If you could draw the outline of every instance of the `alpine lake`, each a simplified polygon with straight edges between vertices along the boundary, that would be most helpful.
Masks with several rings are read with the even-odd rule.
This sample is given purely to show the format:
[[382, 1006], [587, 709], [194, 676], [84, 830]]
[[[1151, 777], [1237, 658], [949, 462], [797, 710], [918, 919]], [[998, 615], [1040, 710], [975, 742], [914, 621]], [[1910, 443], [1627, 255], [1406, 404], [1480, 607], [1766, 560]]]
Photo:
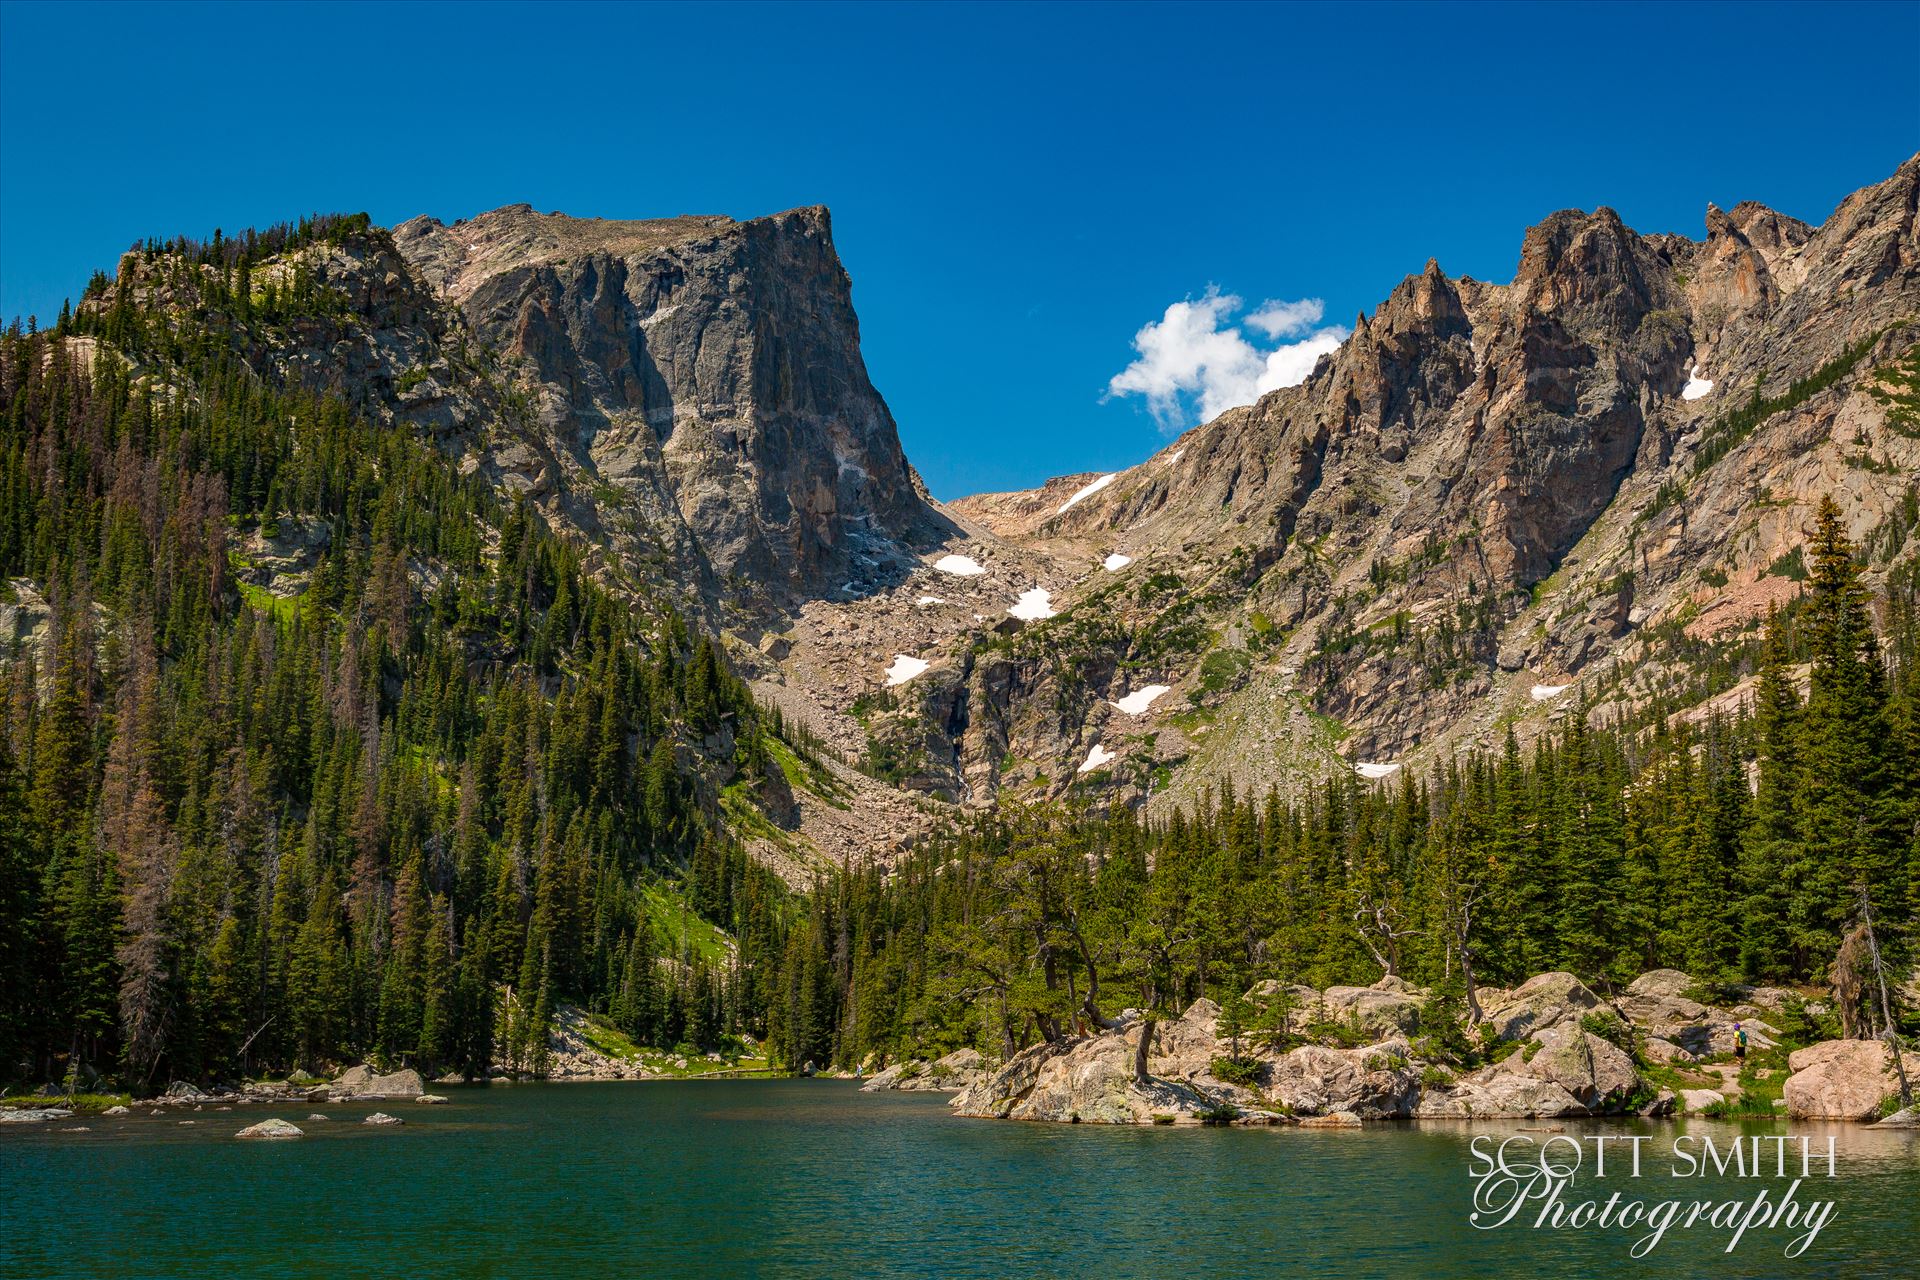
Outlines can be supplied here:
[[[1920, 1132], [1775, 1121], [1556, 1121], [1370, 1125], [1362, 1129], [1065, 1126], [954, 1119], [940, 1094], [862, 1094], [851, 1081], [727, 1081], [484, 1086], [449, 1090], [450, 1104], [337, 1103], [89, 1117], [0, 1128], [0, 1277], [1091, 1276], [1913, 1276], [1920, 1255]], [[1478, 1180], [1504, 1142], [1510, 1169], [1582, 1160], [1554, 1225], [1531, 1200], [1501, 1225], [1483, 1225], [1499, 1218], [1502, 1188]], [[1680, 1200], [1679, 1218], [1641, 1258], [1632, 1254], [1651, 1229], [1577, 1206], [1619, 1194], [1615, 1207]], [[1758, 1216], [1729, 1253], [1734, 1227], [1714, 1225], [1715, 1206], [1738, 1200], [1741, 1219], [1763, 1189], [1765, 1211], [1791, 1210], [1776, 1226]], [[237, 1142], [238, 1129], [271, 1115], [294, 1121], [307, 1135], [297, 1141]], [[1806, 1214], [1831, 1206], [1799, 1257], [1788, 1256]], [[404, 1118], [404, 1127], [359, 1124], [376, 1108]], [[1684, 1206], [1710, 1204], [1689, 1227]]]

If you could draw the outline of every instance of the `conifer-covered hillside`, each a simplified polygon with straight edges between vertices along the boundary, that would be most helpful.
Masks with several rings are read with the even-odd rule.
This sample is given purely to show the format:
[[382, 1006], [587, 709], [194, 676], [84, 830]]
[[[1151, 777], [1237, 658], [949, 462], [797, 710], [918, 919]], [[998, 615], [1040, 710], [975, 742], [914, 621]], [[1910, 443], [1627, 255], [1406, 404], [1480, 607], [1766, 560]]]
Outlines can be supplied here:
[[[342, 349], [356, 304], [307, 268], [319, 255], [381, 252], [386, 235], [359, 218], [322, 218], [239, 238], [142, 246], [48, 332], [11, 328], [0, 340], [0, 590], [0, 1076], [36, 1081], [112, 1076], [133, 1087], [371, 1056], [433, 1070], [485, 1071], [498, 1051], [537, 1057], [548, 1012], [563, 999], [607, 1009], [641, 957], [665, 1041], [764, 1029], [765, 959], [778, 946], [778, 886], [748, 862], [719, 817], [720, 789], [779, 802], [787, 783], [771, 752], [781, 727], [731, 672], [715, 641], [659, 597], [629, 583], [617, 597], [528, 502], [453, 457], [436, 435], [356, 401], [337, 369], [287, 361], [288, 351]], [[739, 939], [725, 962], [677, 954], [649, 923], [649, 887], [663, 884]], [[510, 1009], [519, 1035], [499, 1035]]]

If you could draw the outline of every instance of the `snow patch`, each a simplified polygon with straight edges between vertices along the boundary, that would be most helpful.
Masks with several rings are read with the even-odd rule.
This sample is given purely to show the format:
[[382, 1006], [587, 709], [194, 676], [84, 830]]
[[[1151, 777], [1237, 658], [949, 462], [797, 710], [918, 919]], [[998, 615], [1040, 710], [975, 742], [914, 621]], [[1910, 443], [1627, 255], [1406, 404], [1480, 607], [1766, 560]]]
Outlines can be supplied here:
[[1688, 401], [1702, 399], [1713, 391], [1714, 382], [1697, 376], [1695, 365], [1689, 364], [1688, 380], [1681, 392], [1681, 399]]
[[886, 670], [886, 687], [893, 687], [906, 683], [927, 671], [930, 663], [923, 659], [907, 655], [895, 655], [891, 666]]
[[1084, 762], [1078, 766], [1077, 773], [1086, 773], [1109, 763], [1118, 757], [1113, 753], [1105, 750], [1097, 741], [1092, 747]]
[[1109, 555], [1102, 561], [1102, 567], [1109, 572], [1116, 572], [1132, 563], [1132, 557], [1116, 552]]
[[948, 602], [943, 598], [935, 596], [920, 596], [917, 601], [918, 607], [926, 607], [943, 605]]
[[1174, 451], [1165, 461], [1165, 465], [1172, 465], [1177, 463], [1184, 454], [1184, 447]]
[[947, 554], [934, 562], [933, 568], [940, 572], [959, 577], [979, 576], [987, 571], [971, 557], [955, 554]]
[[1356, 762], [1353, 767], [1356, 773], [1363, 778], [1375, 780], [1390, 776], [1401, 769], [1401, 764], [1396, 762]]
[[1550, 700], [1563, 694], [1570, 686], [1566, 685], [1554, 685], [1536, 684], [1531, 687], [1530, 695], [1532, 699], [1537, 702]]
[[1110, 485], [1117, 476], [1113, 473], [1102, 475], [1072, 495], [1058, 510], [1055, 514], [1062, 514], [1080, 502]]
[[1036, 587], [1021, 594], [1017, 602], [1007, 610], [1010, 615], [1023, 620], [1037, 621], [1055, 617], [1056, 613], [1050, 602], [1050, 591]]
[[1141, 688], [1112, 703], [1116, 708], [1129, 715], [1139, 715], [1145, 712], [1155, 700], [1170, 691], [1170, 686], [1152, 684]]

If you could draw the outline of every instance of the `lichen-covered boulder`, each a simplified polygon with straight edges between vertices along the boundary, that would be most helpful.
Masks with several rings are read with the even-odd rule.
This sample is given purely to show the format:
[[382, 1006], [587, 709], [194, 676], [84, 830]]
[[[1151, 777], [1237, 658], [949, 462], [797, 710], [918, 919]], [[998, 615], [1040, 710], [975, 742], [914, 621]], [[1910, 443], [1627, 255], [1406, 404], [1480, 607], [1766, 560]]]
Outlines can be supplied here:
[[1640, 1089], [1641, 1081], [1630, 1055], [1608, 1041], [1569, 1025], [1546, 1030], [1539, 1038], [1541, 1047], [1528, 1061], [1515, 1054], [1501, 1065], [1515, 1064], [1508, 1074], [1522, 1074], [1557, 1083], [1591, 1112], [1617, 1110]]
[[1519, 1040], [1533, 1036], [1544, 1030], [1574, 1021], [1600, 1004], [1599, 998], [1574, 975], [1564, 972], [1550, 972], [1535, 976], [1511, 992], [1500, 993], [1500, 1002], [1496, 1005], [1487, 1000], [1485, 1019], [1503, 1040]]

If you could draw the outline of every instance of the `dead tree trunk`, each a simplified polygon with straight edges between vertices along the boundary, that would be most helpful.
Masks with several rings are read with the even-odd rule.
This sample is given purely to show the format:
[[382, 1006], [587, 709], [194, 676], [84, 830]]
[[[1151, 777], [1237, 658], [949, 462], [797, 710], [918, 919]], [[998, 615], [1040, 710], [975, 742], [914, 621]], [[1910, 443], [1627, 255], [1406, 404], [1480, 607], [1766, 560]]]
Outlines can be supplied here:
[[1891, 1012], [1891, 1006], [1884, 966], [1872, 925], [1870, 900], [1864, 886], [1861, 891], [1861, 912], [1866, 941], [1877, 981], [1883, 1031], [1899, 1084], [1899, 1093], [1902, 1107], [1913, 1107], [1912, 1087], [1905, 1070], [1900, 1042]]
[[1140, 1038], [1135, 1054], [1134, 1071], [1135, 1082], [1141, 1085], [1147, 1085], [1151, 1079], [1148, 1068], [1148, 1062], [1152, 1042], [1156, 1029], [1156, 1019], [1152, 1016], [1147, 1016], [1142, 1024]]

